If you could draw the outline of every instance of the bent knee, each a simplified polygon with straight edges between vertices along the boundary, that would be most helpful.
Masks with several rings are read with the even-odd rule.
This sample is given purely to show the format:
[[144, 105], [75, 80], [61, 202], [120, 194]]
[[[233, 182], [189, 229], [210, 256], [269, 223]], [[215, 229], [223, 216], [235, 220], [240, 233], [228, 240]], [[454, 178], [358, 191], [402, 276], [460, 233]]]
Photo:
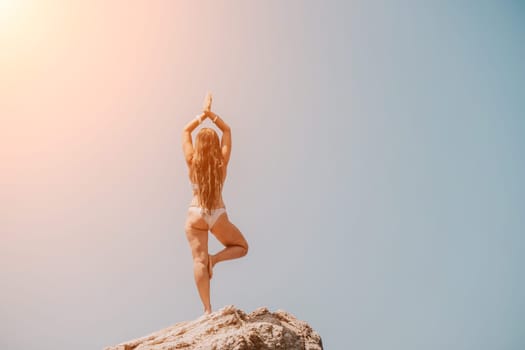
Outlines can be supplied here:
[[240, 246], [244, 249], [242, 249], [242, 255], [240, 256], [246, 256], [248, 252], [249, 248], [248, 244], [249, 243], [245, 242]]

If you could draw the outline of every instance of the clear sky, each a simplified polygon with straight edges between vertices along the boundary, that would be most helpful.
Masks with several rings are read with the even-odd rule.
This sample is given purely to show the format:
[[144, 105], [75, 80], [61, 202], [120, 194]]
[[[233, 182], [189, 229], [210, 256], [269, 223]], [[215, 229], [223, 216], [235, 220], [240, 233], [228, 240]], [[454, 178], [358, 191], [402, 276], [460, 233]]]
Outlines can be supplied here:
[[[525, 184], [525, 44], [525, 7], [521, 1], [142, 1], [0, 0], [0, 348], [12, 350], [45, 349], [101, 349], [201, 315], [202, 308], [193, 280], [191, 255], [183, 229], [191, 192], [180, 139], [183, 126], [200, 111], [207, 90], [215, 94], [212, 109], [231, 125], [233, 148], [223, 195], [231, 221], [243, 231], [251, 247], [246, 258], [216, 266], [212, 287], [212, 306], [217, 309], [231, 303], [248, 312], [260, 306], [289, 311], [312, 325], [322, 336], [326, 349], [525, 349]], [[210, 249], [215, 252], [221, 246], [212, 239]]]

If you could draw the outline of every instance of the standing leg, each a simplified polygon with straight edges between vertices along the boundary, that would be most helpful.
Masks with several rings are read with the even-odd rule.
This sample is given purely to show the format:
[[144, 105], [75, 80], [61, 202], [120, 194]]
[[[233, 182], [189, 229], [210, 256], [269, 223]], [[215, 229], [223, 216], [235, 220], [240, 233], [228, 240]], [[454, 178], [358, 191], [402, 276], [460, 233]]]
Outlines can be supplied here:
[[202, 302], [204, 307], [204, 313], [211, 313], [210, 292], [210, 280], [208, 272], [208, 230], [201, 230], [190, 227], [186, 227], [186, 235], [191, 248], [193, 260], [194, 279]]

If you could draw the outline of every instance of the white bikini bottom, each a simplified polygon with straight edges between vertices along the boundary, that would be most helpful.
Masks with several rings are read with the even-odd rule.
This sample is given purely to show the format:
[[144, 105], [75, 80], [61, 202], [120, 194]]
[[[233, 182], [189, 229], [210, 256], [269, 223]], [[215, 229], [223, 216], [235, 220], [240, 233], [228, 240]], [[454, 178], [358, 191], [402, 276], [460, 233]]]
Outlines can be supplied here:
[[200, 214], [202, 218], [206, 221], [210, 229], [212, 228], [218, 218], [222, 213], [226, 212], [226, 208], [224, 207], [212, 209], [210, 214], [205, 213], [204, 208], [196, 206], [189, 206], [189, 210], [191, 210], [195, 212]]

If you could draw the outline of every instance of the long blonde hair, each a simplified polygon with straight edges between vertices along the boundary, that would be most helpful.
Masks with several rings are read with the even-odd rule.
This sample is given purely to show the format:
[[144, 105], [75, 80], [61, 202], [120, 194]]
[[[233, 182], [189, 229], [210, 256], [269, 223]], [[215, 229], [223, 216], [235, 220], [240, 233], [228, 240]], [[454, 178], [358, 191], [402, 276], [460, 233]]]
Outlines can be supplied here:
[[210, 214], [213, 206], [220, 197], [222, 191], [223, 181], [223, 169], [224, 163], [221, 151], [219, 138], [216, 132], [210, 128], [203, 128], [196, 134], [194, 152], [190, 172], [190, 176], [193, 182], [198, 184], [198, 195], [200, 202], [200, 206], [204, 208]]

